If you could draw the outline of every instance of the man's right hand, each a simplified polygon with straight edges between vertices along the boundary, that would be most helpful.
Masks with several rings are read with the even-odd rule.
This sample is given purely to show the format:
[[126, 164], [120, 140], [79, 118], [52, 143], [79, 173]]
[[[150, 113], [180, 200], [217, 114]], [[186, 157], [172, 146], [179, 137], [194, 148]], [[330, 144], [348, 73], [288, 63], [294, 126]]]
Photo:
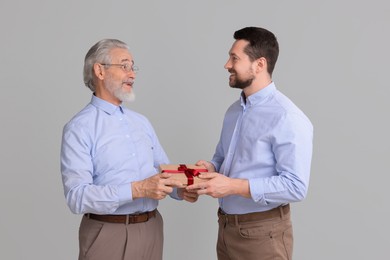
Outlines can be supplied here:
[[177, 180], [169, 179], [171, 174], [163, 172], [165, 173], [159, 173], [141, 181], [136, 181], [131, 183], [132, 192], [133, 196], [133, 199], [142, 198], [149, 198], [159, 200], [163, 199], [169, 194], [173, 192], [173, 187], [177, 187], [181, 188], [185, 187]]

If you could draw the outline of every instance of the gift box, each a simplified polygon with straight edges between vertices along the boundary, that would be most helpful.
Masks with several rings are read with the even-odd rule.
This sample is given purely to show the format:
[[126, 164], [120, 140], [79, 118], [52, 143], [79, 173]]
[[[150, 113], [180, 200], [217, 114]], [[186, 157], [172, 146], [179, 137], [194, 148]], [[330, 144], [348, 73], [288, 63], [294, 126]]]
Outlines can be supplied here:
[[177, 180], [178, 180], [185, 186], [198, 183], [208, 181], [205, 179], [201, 179], [197, 176], [202, 172], [207, 172], [207, 168], [206, 170], [203, 166], [199, 166], [192, 164], [163, 164], [159, 166], [160, 168], [160, 173], [165, 172], [173, 174], [170, 178]]

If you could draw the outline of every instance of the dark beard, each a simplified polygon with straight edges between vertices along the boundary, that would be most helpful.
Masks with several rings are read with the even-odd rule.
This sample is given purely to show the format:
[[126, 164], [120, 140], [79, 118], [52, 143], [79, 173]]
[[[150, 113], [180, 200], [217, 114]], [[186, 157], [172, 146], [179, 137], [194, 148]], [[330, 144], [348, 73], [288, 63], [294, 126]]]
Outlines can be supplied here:
[[231, 88], [243, 89], [251, 85], [254, 79], [254, 77], [252, 77], [244, 81], [239, 79], [236, 79], [236, 80], [233, 84], [229, 84]]

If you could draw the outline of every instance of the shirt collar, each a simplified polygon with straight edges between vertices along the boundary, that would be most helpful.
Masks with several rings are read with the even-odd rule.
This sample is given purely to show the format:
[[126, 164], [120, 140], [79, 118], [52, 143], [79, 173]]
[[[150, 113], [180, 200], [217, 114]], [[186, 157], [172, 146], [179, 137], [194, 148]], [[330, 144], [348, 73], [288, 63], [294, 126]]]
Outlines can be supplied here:
[[104, 111], [108, 114], [112, 115], [113, 114], [118, 110], [123, 113], [123, 109], [121, 105], [119, 106], [117, 106], [102, 99], [94, 95], [92, 95], [91, 102], [91, 104], [100, 109]]
[[240, 96], [241, 105], [244, 106], [252, 106], [261, 103], [276, 90], [276, 87], [273, 81], [269, 85], [246, 98], [244, 92], [241, 92], [241, 98]]

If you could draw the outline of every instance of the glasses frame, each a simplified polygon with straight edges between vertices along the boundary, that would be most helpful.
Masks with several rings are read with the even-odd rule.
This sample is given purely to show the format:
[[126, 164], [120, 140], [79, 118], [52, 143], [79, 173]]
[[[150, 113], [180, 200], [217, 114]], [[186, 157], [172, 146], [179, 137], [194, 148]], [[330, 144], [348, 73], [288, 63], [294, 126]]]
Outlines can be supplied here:
[[101, 65], [106, 66], [114, 66], [121, 67], [123, 71], [127, 72], [131, 72], [138, 73], [136, 72], [140, 70], [139, 69], [138, 66], [134, 65], [131, 65], [127, 63], [123, 64], [112, 64], [104, 63], [100, 63]]

